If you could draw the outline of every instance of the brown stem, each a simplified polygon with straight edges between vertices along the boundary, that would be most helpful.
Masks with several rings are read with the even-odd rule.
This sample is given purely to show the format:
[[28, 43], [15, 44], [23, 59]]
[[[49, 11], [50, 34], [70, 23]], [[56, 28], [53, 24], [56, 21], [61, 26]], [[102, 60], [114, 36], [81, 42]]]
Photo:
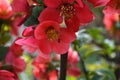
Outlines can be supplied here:
[[68, 52], [66, 53], [61, 55], [60, 68], [60, 79], [58, 80], [66, 80], [66, 74], [67, 66], [67, 62]]

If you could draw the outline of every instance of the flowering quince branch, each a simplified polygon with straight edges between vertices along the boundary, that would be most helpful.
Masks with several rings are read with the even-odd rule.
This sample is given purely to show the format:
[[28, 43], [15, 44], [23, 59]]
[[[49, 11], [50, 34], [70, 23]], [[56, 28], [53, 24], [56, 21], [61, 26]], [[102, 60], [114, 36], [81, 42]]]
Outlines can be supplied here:
[[66, 80], [66, 76], [67, 66], [67, 61], [68, 57], [67, 59], [68, 55], [68, 52], [64, 53], [66, 54], [61, 54], [60, 69], [60, 79], [58, 80]]
[[[28, 28], [25, 28], [22, 34], [23, 37], [21, 38], [16, 39], [14, 43], [10, 46], [5, 56], [4, 63], [1, 62], [0, 67], [0, 77], [3, 77], [2, 80], [19, 80], [18, 76], [18, 72], [19, 73], [25, 70], [26, 65], [25, 61], [21, 58], [22, 53], [23, 55], [23, 50], [22, 46], [30, 53], [34, 53], [38, 50], [38, 56], [34, 59], [33, 66], [35, 66], [34, 73], [35, 77], [39, 80], [43, 79], [46, 80], [57, 80], [58, 76], [57, 77], [57, 72], [56, 65], [52, 64], [51, 53], [57, 53], [54, 55], [60, 55], [61, 57], [60, 59], [56, 59], [60, 61], [60, 76], [59, 80], [66, 80], [66, 76], [68, 72], [68, 74], [73, 74], [75, 77], [80, 75], [80, 70], [76, 67], [76, 63], [79, 61], [78, 56], [76, 52], [70, 52], [72, 54], [69, 54], [69, 49], [71, 43], [76, 39], [76, 35], [75, 34], [79, 29], [80, 25], [84, 25], [94, 20], [94, 15], [90, 9], [90, 6], [87, 4], [82, 0], [0, 0], [0, 21], [3, 21], [0, 25], [0, 29], [1, 29], [1, 26], [6, 28], [6, 24], [8, 29], [10, 28], [11, 33], [15, 36], [18, 36], [18, 32], [19, 28], [23, 23]], [[112, 13], [110, 14], [116, 13], [120, 14], [120, 5], [119, 7], [120, 1], [118, 0], [84, 0], [93, 4], [93, 7], [105, 6], [104, 13], [109, 18], [108, 13]], [[80, 54], [79, 55], [79, 56], [81, 60], [80, 62], [82, 65], [86, 80], [90, 80], [89, 79], [88, 73], [86, 69], [85, 64]], [[12, 69], [11, 71], [6, 69], [2, 70], [3, 69], [8, 67]], [[5, 22], [10, 21], [4, 25], [4, 20]], [[1, 42], [3, 45], [7, 42]], [[10, 64], [11, 66], [7, 65], [7, 66], [3, 64]], [[65, 26], [62, 26], [63, 22]], [[69, 68], [67, 65], [68, 62], [69, 66]], [[0, 35], [2, 31], [0, 30], [0, 33]], [[110, 26], [108, 25], [108, 27], [112, 27]], [[55, 67], [53, 70], [53, 66]], [[75, 50], [79, 51], [78, 49]], [[68, 67], [69, 70], [67, 70]], [[69, 59], [70, 56], [70, 61]], [[52, 69], [51, 68], [52, 65]]]

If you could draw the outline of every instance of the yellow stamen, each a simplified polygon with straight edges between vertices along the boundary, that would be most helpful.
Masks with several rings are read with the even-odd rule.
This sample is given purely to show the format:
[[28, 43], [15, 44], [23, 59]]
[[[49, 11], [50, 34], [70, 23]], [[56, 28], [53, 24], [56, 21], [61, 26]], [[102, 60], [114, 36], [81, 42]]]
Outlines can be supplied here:
[[46, 34], [48, 38], [50, 41], [57, 40], [59, 37], [58, 31], [54, 28], [53, 27], [49, 27], [46, 31]]
[[65, 4], [63, 5], [62, 5], [60, 9], [61, 10], [61, 14], [64, 18], [65, 16], [65, 19], [69, 19], [75, 14], [75, 10], [73, 6], [70, 4]]

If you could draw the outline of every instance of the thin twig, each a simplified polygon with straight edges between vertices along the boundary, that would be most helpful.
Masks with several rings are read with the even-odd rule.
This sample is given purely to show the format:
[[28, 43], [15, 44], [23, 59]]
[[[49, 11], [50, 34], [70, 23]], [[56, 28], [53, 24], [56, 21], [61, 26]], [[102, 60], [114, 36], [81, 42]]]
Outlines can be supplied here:
[[[84, 61], [81, 55], [79, 54], [81, 53], [78, 53], [78, 55], [80, 59], [79, 63], [80, 63], [83, 71], [85, 75], [86, 80], [90, 80], [89, 77], [88, 72], [85, 65]], [[74, 47], [75, 49], [76, 50], [79, 52], [79, 49], [81, 46], [77, 46], [77, 45]]]
[[86, 79], [87, 80], [89, 80], [88, 71], [86, 69], [85, 64], [79, 52], [78, 54], [80, 58], [80, 62], [82, 66], [82, 69], [85, 75]]

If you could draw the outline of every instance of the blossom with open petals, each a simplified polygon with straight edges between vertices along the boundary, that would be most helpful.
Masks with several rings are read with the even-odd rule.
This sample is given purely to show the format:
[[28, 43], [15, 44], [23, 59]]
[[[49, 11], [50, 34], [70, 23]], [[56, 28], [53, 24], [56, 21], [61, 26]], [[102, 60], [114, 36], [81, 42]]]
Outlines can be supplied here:
[[46, 21], [44, 22], [43, 22], [39, 25], [37, 26], [34, 32], [35, 37], [38, 41], [38, 44], [41, 51], [45, 54], [50, 54], [51, 52], [55, 52], [59, 54], [63, 54], [63, 53], [67, 52], [68, 49], [70, 44], [76, 37], [74, 33], [69, 31], [69, 30], [66, 29], [68, 28], [61, 28], [61, 27], [57, 22], [51, 21]]
[[84, 24], [89, 22], [93, 20], [93, 15], [88, 6], [85, 4], [80, 0], [44, 0], [44, 2], [47, 7], [47, 8], [43, 10], [38, 19], [39, 19], [40, 23], [41, 22], [48, 20], [52, 20], [56, 21], [60, 23], [64, 21], [62, 20], [64, 20], [68, 28], [69, 27], [76, 28], [75, 30], [76, 32], [79, 28], [80, 24]]

